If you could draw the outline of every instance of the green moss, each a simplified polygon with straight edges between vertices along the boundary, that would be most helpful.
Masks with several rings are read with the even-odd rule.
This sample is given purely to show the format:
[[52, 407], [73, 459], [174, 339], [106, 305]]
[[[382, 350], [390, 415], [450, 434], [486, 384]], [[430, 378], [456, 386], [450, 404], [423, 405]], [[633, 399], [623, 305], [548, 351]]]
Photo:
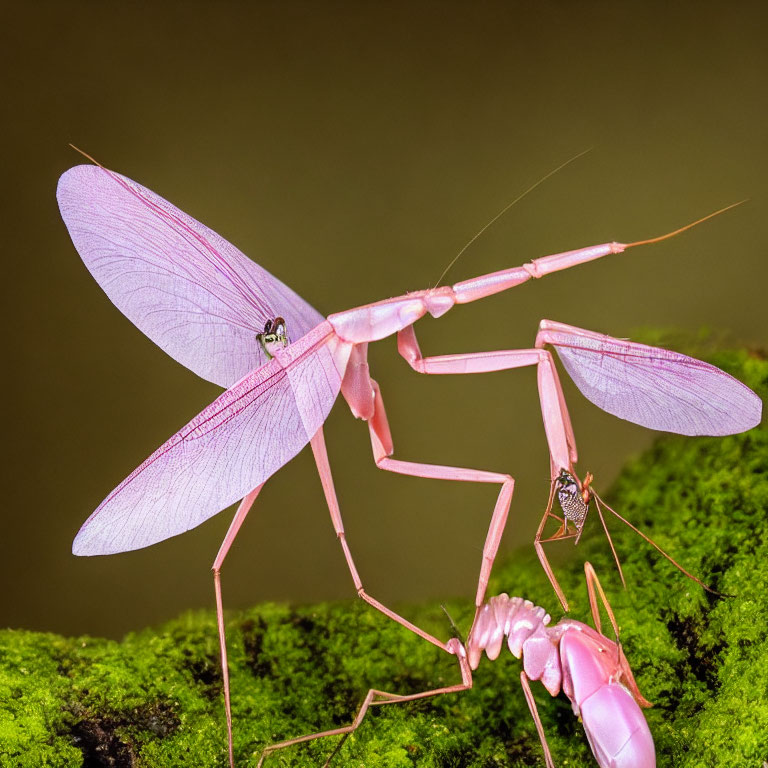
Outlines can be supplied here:
[[[757, 768], [768, 758], [768, 571], [768, 429], [725, 438], [664, 438], [627, 466], [607, 500], [692, 571], [732, 598], [722, 599], [703, 592], [622, 525], [610, 523], [631, 590], [623, 592], [596, 519], [571, 559], [556, 569], [578, 619], [587, 619], [582, 563], [588, 558], [598, 571], [622, 626], [622, 640], [642, 691], [656, 706], [646, 714], [657, 744], [658, 766]], [[226, 766], [226, 746], [215, 617], [200, 612], [127, 637], [122, 643], [9, 630], [0, 633], [0, 763], [3, 767], [74, 766]], [[267, 604], [228, 618], [237, 764], [255, 765], [261, 748], [274, 741], [349, 723], [369, 686], [406, 694], [459, 681], [454, 661], [359, 602], [297, 607]], [[493, 664], [484, 659], [470, 692], [374, 709], [344, 745], [334, 764], [351, 766], [506, 767], [543, 764], [541, 749], [518, 683], [519, 663], [507, 654]], [[534, 684], [536, 700], [557, 766], [595, 765], [585, 738], [566, 698], [551, 699], [539, 684]], [[527, 596], [560, 617], [554, 597], [530, 548], [496, 568], [490, 590]], [[714, 352], [699, 343], [693, 351], [732, 372], [763, 396], [768, 392], [768, 362], [748, 352]], [[267, 766], [320, 766], [338, 742], [334, 737], [275, 753]], [[405, 615], [437, 635], [447, 637], [446, 621], [438, 605], [401, 607]], [[468, 627], [472, 606], [454, 601], [446, 606], [461, 627]]]

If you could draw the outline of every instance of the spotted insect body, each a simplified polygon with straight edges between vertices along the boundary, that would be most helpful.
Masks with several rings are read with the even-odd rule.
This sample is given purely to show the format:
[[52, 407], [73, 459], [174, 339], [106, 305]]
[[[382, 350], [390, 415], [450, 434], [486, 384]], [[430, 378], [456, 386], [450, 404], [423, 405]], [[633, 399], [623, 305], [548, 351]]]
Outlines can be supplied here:
[[582, 489], [581, 485], [575, 477], [563, 469], [557, 479], [557, 498], [565, 518], [575, 524], [579, 530], [582, 526], [587, 513], [589, 496], [586, 488]]

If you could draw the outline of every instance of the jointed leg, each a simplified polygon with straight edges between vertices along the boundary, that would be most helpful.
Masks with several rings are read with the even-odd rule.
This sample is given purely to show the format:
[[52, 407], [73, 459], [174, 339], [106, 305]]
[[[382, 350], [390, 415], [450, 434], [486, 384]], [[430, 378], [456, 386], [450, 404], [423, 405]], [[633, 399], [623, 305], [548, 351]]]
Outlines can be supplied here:
[[426, 478], [487, 483], [497, 483], [501, 485], [484, 545], [483, 556], [475, 601], [477, 609], [482, 606], [494, 560], [498, 550], [506, 521], [514, 489], [514, 480], [511, 476], [499, 473], [448, 466], [402, 461], [391, 459], [394, 447], [379, 387], [375, 381], [371, 380], [374, 393], [374, 414], [368, 421], [375, 463], [381, 469], [401, 474]]
[[578, 458], [572, 426], [552, 356], [548, 350], [537, 347], [532, 349], [506, 350], [424, 357], [421, 352], [413, 327], [409, 327], [398, 333], [398, 351], [415, 371], [425, 374], [469, 374], [500, 371], [531, 366], [537, 366], [538, 385], [544, 424], [552, 460], [558, 469], [569, 469]]
[[521, 671], [520, 679], [525, 697], [536, 727], [544, 753], [546, 768], [555, 768], [541, 722], [530, 686], [528, 677], [524, 671]]
[[241, 501], [212, 567], [213, 572], [216, 603], [217, 619], [225, 702], [226, 721], [227, 725], [229, 761], [231, 768], [234, 768], [234, 762], [232, 728], [231, 703], [227, 652], [220, 575], [221, 567], [238, 532], [254, 501], [263, 487], [264, 482], [253, 490]]
[[457, 656], [462, 677], [462, 682], [451, 686], [443, 687], [409, 695], [400, 695], [374, 689], [369, 690], [352, 723], [347, 726], [306, 735], [274, 744], [265, 748], [257, 765], [260, 768], [268, 755], [276, 750], [315, 739], [338, 735], [343, 737], [333, 751], [324, 765], [326, 768], [342, 746], [346, 738], [360, 726], [369, 708], [373, 706], [395, 703], [402, 703], [448, 693], [455, 693], [472, 688], [472, 676], [463, 646], [455, 639], [451, 639], [446, 645], [446, 649]]
[[604, 592], [594, 569], [590, 562], [585, 562], [584, 567], [589, 599], [590, 607], [594, 624], [597, 631], [602, 633], [601, 626], [601, 621], [597, 599], [598, 595], [602, 603], [607, 612], [617, 643], [619, 639], [619, 628], [610, 604]]
[[366, 592], [364, 588], [347, 543], [342, 519], [333, 481], [322, 429], [321, 427], [311, 440], [311, 445], [336, 534], [339, 540], [358, 595], [366, 602], [390, 618], [439, 648], [446, 651], [446, 644], [385, 606]]
[[598, 595], [607, 612], [614, 634], [620, 672], [619, 681], [628, 688], [635, 699], [640, 706], [645, 708], [653, 706], [640, 692], [631, 669], [624, 653], [619, 637], [619, 627], [612, 609], [593, 568], [589, 562], [585, 562], [585, 573], [592, 616], [597, 631], [601, 633], [601, 622], [597, 600]]
[[[536, 535], [535, 548], [544, 569], [563, 606], [567, 611], [567, 602], [541, 546], [543, 530], [547, 519], [551, 517], [561, 522], [561, 527], [552, 539], [570, 538], [578, 534], [567, 534], [567, 523], [552, 513], [555, 479], [562, 468], [572, 472], [572, 464], [578, 459], [573, 430], [554, 362], [549, 351], [538, 347], [526, 350], [512, 350], [427, 357], [422, 356], [413, 327], [409, 327], [398, 334], [398, 351], [416, 371], [427, 374], [457, 374], [496, 371], [533, 365], [537, 367], [538, 386], [544, 423], [550, 454], [551, 474], [552, 482], [549, 503]], [[503, 526], [500, 514], [492, 523], [488, 544], [497, 548]], [[392, 451], [391, 439], [387, 428], [385, 439], [380, 439], [378, 447], [374, 441], [374, 452], [377, 456], [377, 465], [382, 466], [376, 449], [388, 457]], [[480, 584], [477, 595], [481, 596]]]
[[620, 577], [623, 586], [626, 590], [626, 581], [624, 577], [622, 566], [612, 539], [610, 534], [602, 512], [602, 501], [593, 491], [593, 496], [598, 514], [604, 531], [613, 555]]
[[[551, 484], [550, 493], [547, 506], [534, 538], [534, 547], [540, 562], [565, 612], [569, 611], [569, 606], [563, 591], [546, 556], [543, 545], [552, 541], [574, 538], [577, 534], [567, 532], [567, 521], [551, 512], [554, 501], [555, 489], [555, 480]], [[543, 532], [547, 522], [551, 518], [560, 523], [560, 527], [555, 535], [546, 539], [542, 539]]]
[[[622, 516], [606, 503], [593, 491], [593, 495], [599, 508], [602, 506], [657, 550], [666, 559], [686, 576], [698, 584], [707, 591], [718, 596], [724, 596], [710, 587], [697, 577], [692, 574], [684, 568], [648, 536]], [[620, 565], [619, 570], [621, 571]]]

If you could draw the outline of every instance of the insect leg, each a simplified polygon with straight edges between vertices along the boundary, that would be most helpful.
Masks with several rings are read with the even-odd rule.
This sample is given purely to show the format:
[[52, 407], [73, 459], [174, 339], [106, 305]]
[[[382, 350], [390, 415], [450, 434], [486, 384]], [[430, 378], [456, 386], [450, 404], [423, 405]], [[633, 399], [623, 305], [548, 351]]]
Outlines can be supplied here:
[[472, 687], [472, 675], [463, 646], [454, 638], [447, 645], [447, 649], [457, 656], [462, 677], [462, 682], [449, 686], [442, 687], [414, 694], [404, 695], [395, 694], [370, 688], [352, 723], [347, 726], [306, 735], [274, 744], [265, 748], [256, 767], [261, 768], [264, 761], [269, 754], [286, 747], [320, 738], [339, 735], [343, 737], [339, 742], [325, 763], [324, 768], [328, 766], [333, 758], [337, 754], [347, 737], [359, 727], [371, 706], [406, 702], [444, 694], [460, 692]]
[[544, 753], [546, 768], [555, 768], [542, 725], [530, 686], [529, 679], [525, 672], [521, 671], [520, 677], [521, 683], [526, 700], [537, 730]]
[[385, 606], [366, 592], [356, 567], [346, 539], [343, 523], [334, 485], [322, 429], [321, 427], [311, 440], [311, 445], [336, 534], [341, 544], [348, 567], [359, 596], [366, 602], [390, 618], [439, 648], [446, 650], [446, 644]]
[[[563, 607], [567, 610], [567, 602], [542, 547], [542, 536], [546, 521], [551, 517], [566, 525], [552, 511], [554, 481], [561, 469], [572, 471], [577, 454], [573, 430], [560, 383], [551, 353], [542, 348], [497, 351], [425, 357], [421, 353], [413, 327], [411, 326], [398, 333], [398, 351], [417, 372], [428, 374], [463, 374], [488, 372], [535, 365], [537, 369], [538, 385], [543, 420], [549, 449], [552, 483], [549, 502], [537, 532], [534, 544], [539, 559]], [[564, 527], [553, 538], [571, 538]], [[478, 590], [478, 598], [484, 588], [481, 583]]]
[[220, 574], [222, 565], [237, 534], [254, 501], [263, 487], [264, 482], [247, 495], [241, 502], [235, 514], [212, 567], [216, 600], [217, 619], [223, 683], [224, 687], [225, 706], [228, 740], [228, 748], [230, 767], [234, 768], [230, 687], [223, 609]]
[[489, 578], [506, 522], [514, 488], [514, 480], [510, 475], [480, 470], [432, 464], [402, 461], [390, 458], [394, 451], [394, 447], [379, 385], [371, 379], [375, 397], [374, 414], [368, 423], [370, 432], [375, 463], [381, 469], [401, 474], [425, 478], [486, 483], [498, 483], [501, 487], [495, 506], [483, 550], [483, 555], [475, 602], [478, 609], [483, 604]]

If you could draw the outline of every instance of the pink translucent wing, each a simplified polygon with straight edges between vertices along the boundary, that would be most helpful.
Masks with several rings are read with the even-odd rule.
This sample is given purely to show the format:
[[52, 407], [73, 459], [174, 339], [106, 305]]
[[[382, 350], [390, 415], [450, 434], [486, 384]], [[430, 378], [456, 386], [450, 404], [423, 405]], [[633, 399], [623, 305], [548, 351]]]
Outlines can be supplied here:
[[341, 342], [326, 321], [309, 334], [277, 354], [274, 359], [242, 378], [156, 451], [111, 492], [81, 528], [72, 546], [75, 555], [109, 554], [142, 548], [189, 530], [241, 498], [283, 466], [304, 447], [326, 419], [340, 388], [351, 345]]
[[60, 210], [74, 244], [90, 272], [120, 310], [167, 353], [205, 379], [227, 387], [267, 361], [254, 335], [264, 330], [266, 320], [283, 316], [291, 341], [299, 338], [325, 319], [320, 314], [283, 283], [241, 253], [227, 241], [162, 198], [128, 178], [96, 166], [82, 165], [70, 169], [60, 177], [57, 194]]
[[726, 435], [745, 431], [760, 423], [762, 403], [756, 394], [739, 381], [712, 365], [673, 351], [621, 340], [560, 324], [547, 323], [546, 340], [554, 345], [567, 371], [582, 393], [593, 403], [608, 413], [649, 428], [689, 435]]

